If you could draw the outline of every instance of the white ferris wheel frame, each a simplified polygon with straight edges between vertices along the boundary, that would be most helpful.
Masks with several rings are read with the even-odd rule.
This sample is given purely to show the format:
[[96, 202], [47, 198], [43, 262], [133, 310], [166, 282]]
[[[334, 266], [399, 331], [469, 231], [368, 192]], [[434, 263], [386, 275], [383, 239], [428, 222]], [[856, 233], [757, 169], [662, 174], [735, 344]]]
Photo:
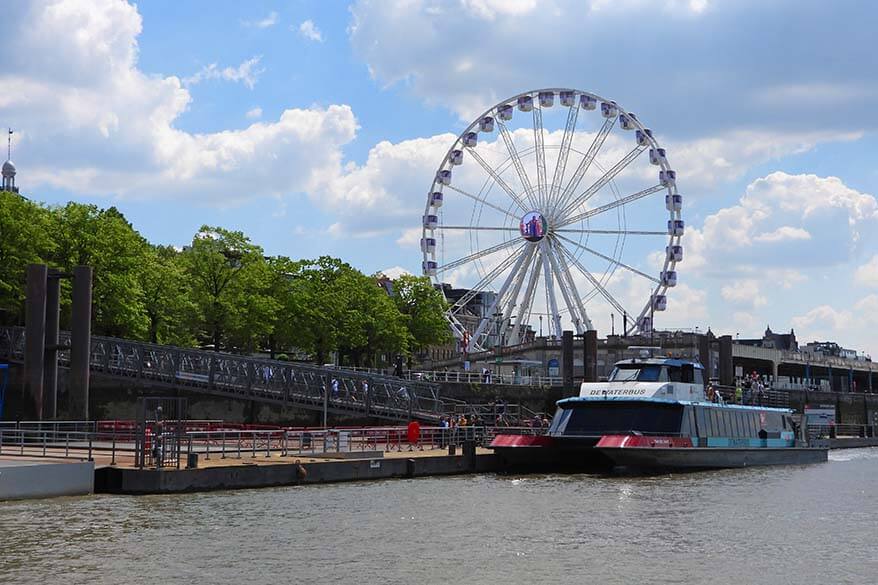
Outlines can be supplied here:
[[[439, 286], [442, 273], [506, 249], [515, 249], [505, 259], [492, 269], [445, 313], [455, 338], [463, 342], [465, 351], [483, 351], [482, 338], [491, 334], [489, 326], [496, 325], [498, 331], [509, 332], [505, 345], [519, 344], [530, 318], [538, 282], [542, 273], [548, 308], [551, 312], [550, 335], [561, 337], [561, 321], [555, 282], [578, 333], [593, 327], [583, 302], [598, 293], [616, 310], [627, 317], [637, 315], [622, 332], [626, 335], [648, 332], [654, 326], [654, 312], [665, 309], [667, 289], [676, 285], [676, 266], [682, 259], [682, 200], [677, 190], [675, 173], [669, 164], [666, 153], [652, 133], [636, 116], [613, 101], [588, 91], [565, 88], [544, 88], [521, 93], [499, 102], [479, 115], [457, 138], [448, 150], [435, 174], [425, 208], [421, 242], [424, 272]], [[549, 225], [549, 233], [537, 242], [514, 238], [475, 252], [442, 265], [438, 265], [434, 235], [437, 230], [482, 230], [519, 231], [510, 227], [471, 226], [442, 226], [428, 222], [443, 204], [444, 194], [450, 192], [471, 199], [481, 212], [486, 206], [517, 220], [535, 210], [543, 214]], [[623, 235], [668, 235], [663, 267], [657, 278], [581, 244], [566, 235], [577, 233], [598, 233]], [[615, 209], [622, 211], [629, 203], [664, 191], [669, 220], [667, 232], [631, 230], [579, 230], [569, 226]], [[462, 163], [452, 158], [458, 151], [473, 158], [483, 169], [488, 177], [485, 181], [505, 191], [512, 205], [507, 209], [455, 186], [452, 179], [443, 184], [439, 175]], [[502, 108], [519, 109], [519, 99], [531, 97], [535, 146], [523, 152], [536, 158], [537, 186], [533, 186], [508, 128], [497, 112]], [[552, 93], [553, 107], [568, 108], [567, 121], [551, 183], [547, 179], [540, 95]], [[637, 312], [630, 312], [605, 289], [604, 282], [619, 266], [655, 284], [644, 306]], [[647, 150], [658, 154], [659, 183], [619, 198], [613, 178]], [[606, 171], [596, 160], [605, 140], [620, 119], [624, 119], [627, 130], [635, 131], [640, 138], [634, 148]], [[512, 265], [511, 270], [503, 282], [492, 305], [481, 319], [474, 333], [470, 334], [457, 317], [457, 313], [476, 295], [488, 289]], [[571, 147], [580, 110], [600, 110], [608, 105], [615, 110], [613, 115], [602, 114], [604, 122], [585, 154]], [[498, 129], [509, 155], [502, 165], [492, 166], [466, 140], [471, 133], [491, 133]], [[618, 197], [613, 202], [571, 215], [609, 183]], [[578, 259], [584, 251], [616, 266], [599, 277], [589, 271]], [[580, 296], [570, 272], [575, 267], [593, 286], [589, 293]], [[577, 194], [582, 179], [592, 164], [604, 173], [599, 179]], [[501, 176], [512, 165], [525, 191], [517, 193]], [[564, 182], [570, 151], [583, 155], [568, 183]], [[569, 106], [553, 102], [565, 92], [573, 95], [573, 104]], [[495, 129], [482, 132], [479, 124], [488, 117], [493, 118]], [[591, 99], [591, 108], [583, 107], [583, 95]], [[511, 322], [514, 307], [520, 309], [516, 321]], [[527, 284], [521, 306], [518, 301], [526, 280]], [[438, 204], [434, 197], [437, 192], [442, 194]], [[571, 252], [568, 247], [580, 249], [578, 254]], [[433, 239], [432, 249], [424, 243]]]

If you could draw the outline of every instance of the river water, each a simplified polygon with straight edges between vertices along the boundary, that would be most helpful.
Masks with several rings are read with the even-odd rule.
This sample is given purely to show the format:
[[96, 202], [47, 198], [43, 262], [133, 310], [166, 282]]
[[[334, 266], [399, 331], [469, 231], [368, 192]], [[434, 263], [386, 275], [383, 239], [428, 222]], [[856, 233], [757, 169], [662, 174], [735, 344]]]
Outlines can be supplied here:
[[350, 583], [459, 584], [614, 583], [807, 584], [874, 583], [878, 577], [878, 450], [832, 451], [829, 463], [809, 466], [760, 468], [646, 477], [550, 476], [509, 477], [492, 475], [388, 481], [168, 496], [127, 497], [100, 496], [0, 503], [0, 584], [222, 584]]

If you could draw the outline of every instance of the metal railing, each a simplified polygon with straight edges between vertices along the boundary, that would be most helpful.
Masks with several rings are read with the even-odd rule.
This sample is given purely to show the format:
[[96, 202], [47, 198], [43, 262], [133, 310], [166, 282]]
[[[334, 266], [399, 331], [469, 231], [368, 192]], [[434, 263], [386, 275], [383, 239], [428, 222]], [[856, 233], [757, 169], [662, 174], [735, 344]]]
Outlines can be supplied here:
[[[493, 373], [487, 374], [477, 371], [437, 370], [411, 370], [403, 372], [402, 379], [417, 381], [426, 381], [438, 383], [452, 383], [485, 384], [541, 387], [559, 386], [563, 384], [563, 378], [559, 376], [525, 375], [506, 373]], [[393, 375], [393, 369], [385, 369], [354, 367], [346, 367], [345, 369], [351, 371], [389, 375]]]
[[[437, 384], [422, 380], [406, 380], [386, 375], [234, 355], [225, 353], [183, 348], [94, 336], [91, 342], [90, 365], [92, 371], [118, 377], [148, 381], [152, 384], [191, 389], [206, 393], [284, 405], [294, 405], [313, 410], [325, 410], [338, 414], [359, 414], [393, 420], [416, 418], [427, 421], [438, 421], [443, 409]], [[24, 358], [24, 329], [20, 327], [0, 327], [0, 356], [15, 362], [22, 362]], [[69, 366], [69, 349], [59, 350], [59, 364]], [[60, 332], [59, 345], [69, 347], [69, 332]]]
[[843, 424], [825, 425], [818, 425], [808, 424], [807, 431], [809, 438], [871, 438], [878, 437], [878, 425], [873, 425], [851, 424], [841, 423]]
[[713, 385], [714, 389], [718, 391], [726, 404], [739, 404], [753, 406], [762, 406], [778, 408], [790, 408], [789, 392], [781, 390], [764, 389], [761, 393], [755, 390], [742, 389], [740, 400], [736, 394], [736, 387]]
[[312, 430], [306, 429], [237, 429], [187, 430], [182, 432], [166, 426], [160, 437], [149, 429], [143, 442], [135, 430], [89, 421], [77, 423], [82, 426], [92, 425], [94, 431], [81, 431], [45, 428], [39, 429], [0, 427], [0, 456], [10, 456], [82, 459], [102, 458], [105, 463], [142, 468], [181, 468], [194, 455], [205, 459], [290, 457], [294, 456], [321, 457], [344, 453], [391, 452], [395, 451], [447, 449], [451, 445], [460, 446], [466, 441], [474, 441], [479, 445], [488, 446], [496, 434], [544, 434], [547, 429], [526, 427], [496, 428], [477, 426], [455, 427], [421, 427], [417, 439], [410, 441], [407, 427], [380, 427]]

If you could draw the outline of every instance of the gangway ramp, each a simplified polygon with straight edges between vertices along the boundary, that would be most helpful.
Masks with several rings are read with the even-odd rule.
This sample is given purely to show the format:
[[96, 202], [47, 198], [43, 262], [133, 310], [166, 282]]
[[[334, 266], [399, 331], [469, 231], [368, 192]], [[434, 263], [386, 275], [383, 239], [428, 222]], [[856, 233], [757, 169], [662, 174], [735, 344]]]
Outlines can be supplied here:
[[[443, 414], [443, 404], [439, 397], [439, 385], [431, 382], [406, 380], [391, 376], [244, 356], [220, 352], [183, 348], [108, 337], [91, 336], [90, 369], [92, 373], [123, 379], [134, 379], [150, 385], [184, 389], [207, 395], [235, 398], [276, 405], [295, 407], [338, 414], [366, 416], [393, 421], [416, 419], [428, 422], [437, 422]], [[0, 358], [13, 363], [24, 363], [25, 332], [23, 327], [0, 327]], [[70, 349], [59, 350], [59, 366], [69, 367]], [[70, 332], [61, 331], [58, 344], [69, 348]]]

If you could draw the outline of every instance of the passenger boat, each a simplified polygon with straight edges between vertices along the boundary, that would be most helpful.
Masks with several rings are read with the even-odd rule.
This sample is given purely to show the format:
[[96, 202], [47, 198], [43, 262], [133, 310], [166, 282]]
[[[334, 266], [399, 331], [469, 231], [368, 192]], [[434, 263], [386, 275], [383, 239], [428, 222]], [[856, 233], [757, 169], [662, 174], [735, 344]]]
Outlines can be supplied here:
[[581, 384], [579, 396], [557, 401], [557, 410], [547, 434], [542, 436], [498, 435], [490, 445], [509, 469], [540, 471], [567, 471], [624, 468], [644, 470], [688, 470], [821, 462], [827, 460], [827, 448], [807, 445], [790, 409], [731, 404], [709, 400], [705, 394], [703, 367], [699, 363], [682, 359], [643, 357], [618, 362], [606, 382]]

